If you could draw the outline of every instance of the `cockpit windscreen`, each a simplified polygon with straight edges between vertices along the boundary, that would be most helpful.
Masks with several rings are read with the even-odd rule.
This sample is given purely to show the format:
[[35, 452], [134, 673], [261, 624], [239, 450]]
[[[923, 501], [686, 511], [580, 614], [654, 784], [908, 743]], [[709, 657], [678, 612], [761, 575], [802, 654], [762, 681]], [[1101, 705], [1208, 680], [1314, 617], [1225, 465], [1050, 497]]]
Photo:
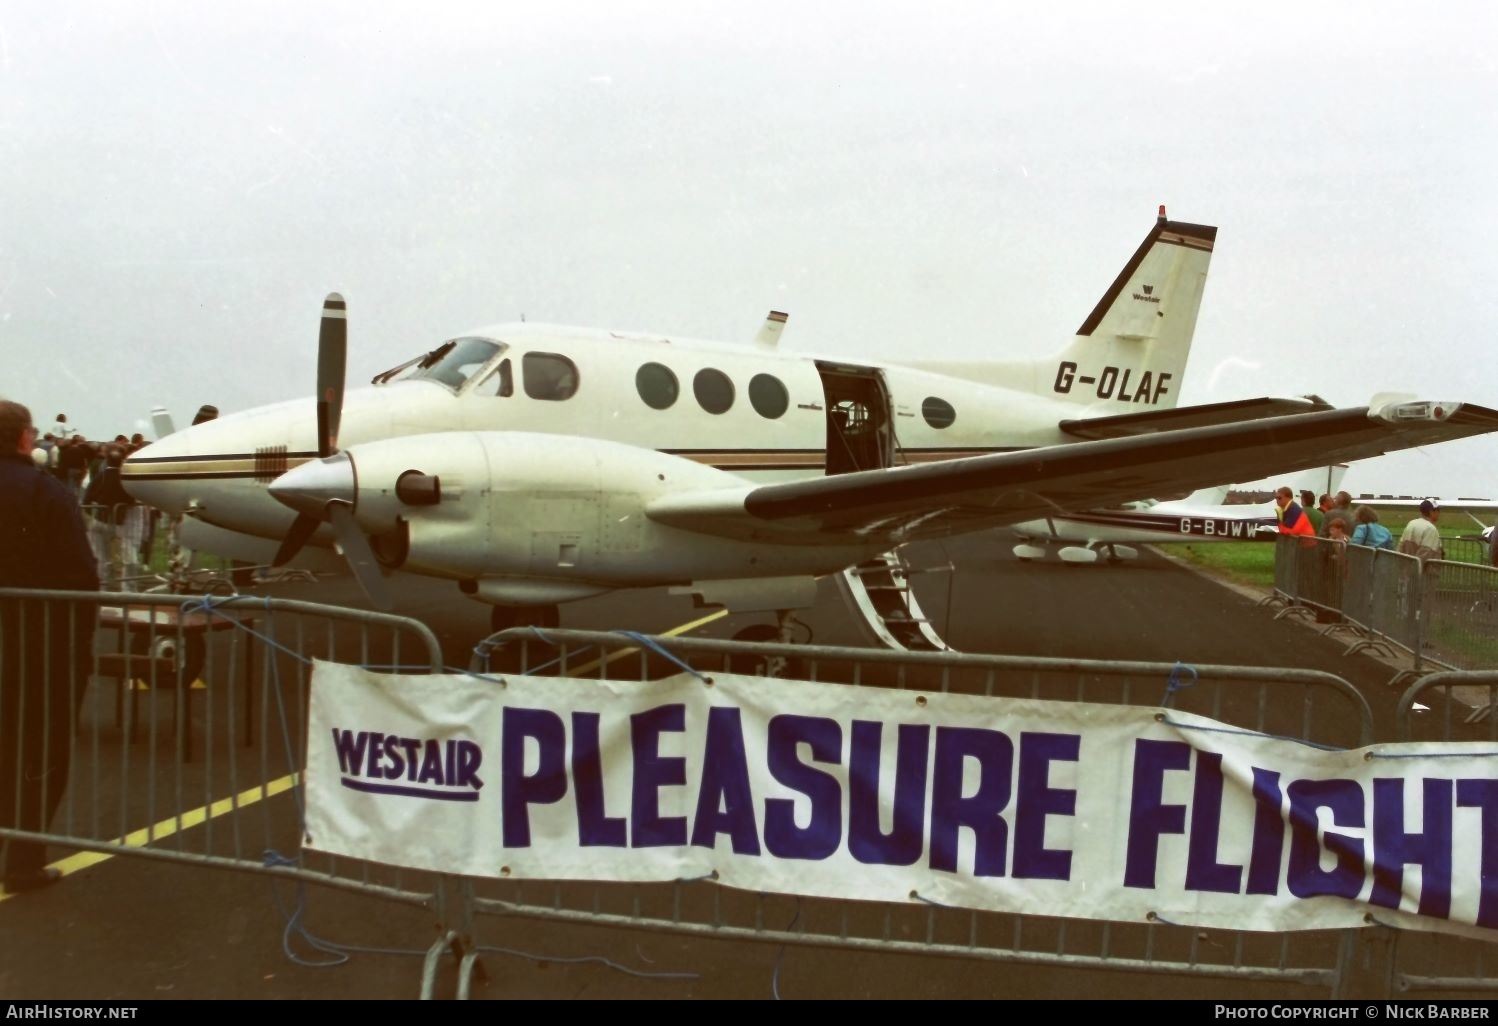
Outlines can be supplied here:
[[396, 381], [431, 380], [457, 391], [478, 374], [507, 348], [505, 344], [486, 338], [469, 336], [449, 340], [422, 356], [406, 362], [378, 375], [372, 380], [372, 384], [381, 385]]

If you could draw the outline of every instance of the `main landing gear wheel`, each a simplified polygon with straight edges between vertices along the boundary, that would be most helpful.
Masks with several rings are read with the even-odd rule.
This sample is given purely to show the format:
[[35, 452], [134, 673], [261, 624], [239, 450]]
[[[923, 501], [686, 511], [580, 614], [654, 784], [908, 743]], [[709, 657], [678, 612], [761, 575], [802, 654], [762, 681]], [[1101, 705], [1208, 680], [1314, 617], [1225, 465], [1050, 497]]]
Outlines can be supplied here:
[[[751, 676], [798, 678], [803, 675], [804, 664], [802, 659], [777, 655], [767, 656], [755, 652], [729, 655], [726, 670], [732, 673]], [[764, 624], [752, 624], [741, 629], [734, 634], [732, 640], [738, 642], [771, 643], [783, 643], [782, 628], [776, 625]]]
[[511, 606], [495, 605], [491, 607], [490, 624], [491, 630], [496, 632], [516, 627], [532, 626], [542, 629], [559, 627], [559, 606], [553, 605]]
[[188, 688], [201, 676], [206, 660], [206, 643], [199, 634], [162, 633], [153, 637], [147, 634], [135, 634], [130, 643], [131, 655], [141, 660], [135, 675], [152, 687], [165, 688]]

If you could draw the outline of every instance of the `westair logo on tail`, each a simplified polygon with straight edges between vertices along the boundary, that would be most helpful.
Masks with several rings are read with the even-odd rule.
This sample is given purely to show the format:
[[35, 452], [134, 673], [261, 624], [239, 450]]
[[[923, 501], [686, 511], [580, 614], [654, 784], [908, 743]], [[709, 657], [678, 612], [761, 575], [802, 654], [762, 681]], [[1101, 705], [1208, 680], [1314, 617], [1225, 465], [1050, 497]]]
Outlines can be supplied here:
[[1159, 297], [1153, 297], [1153, 285], [1146, 284], [1141, 286], [1141, 291], [1132, 293], [1133, 300], [1159, 304], [1160, 301]]
[[483, 782], [478, 773], [483, 761], [483, 752], [476, 742], [464, 739], [410, 738], [364, 730], [357, 731], [333, 727], [332, 734], [341, 772], [340, 782], [343, 787], [362, 792], [447, 801], [477, 802]]

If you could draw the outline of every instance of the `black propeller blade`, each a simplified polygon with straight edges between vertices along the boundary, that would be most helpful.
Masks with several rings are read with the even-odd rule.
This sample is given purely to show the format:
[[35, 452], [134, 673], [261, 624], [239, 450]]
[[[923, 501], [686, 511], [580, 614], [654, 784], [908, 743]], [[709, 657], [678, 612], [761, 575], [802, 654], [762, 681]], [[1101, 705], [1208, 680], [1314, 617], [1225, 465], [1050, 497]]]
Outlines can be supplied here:
[[318, 453], [320, 457], [327, 457], [337, 451], [345, 382], [347, 346], [347, 322], [346, 305], [342, 296], [337, 292], [328, 294], [325, 300], [319, 336], [317, 391]]
[[[347, 319], [346, 304], [341, 294], [334, 292], [325, 298], [319, 334], [316, 404], [318, 456], [325, 459], [337, 452], [337, 438], [341, 421], [347, 351]], [[313, 535], [323, 519], [300, 511], [272, 561], [272, 566], [282, 566], [293, 558]]]
[[341, 501], [328, 504], [328, 513], [340, 549], [366, 596], [377, 609], [387, 611], [393, 608], [393, 601], [368, 539], [354, 520], [351, 507]]
[[299, 513], [294, 521], [292, 526], [284, 538], [271, 564], [276, 567], [283, 566], [295, 556], [316, 531], [321, 522], [317, 517], [304, 513]]

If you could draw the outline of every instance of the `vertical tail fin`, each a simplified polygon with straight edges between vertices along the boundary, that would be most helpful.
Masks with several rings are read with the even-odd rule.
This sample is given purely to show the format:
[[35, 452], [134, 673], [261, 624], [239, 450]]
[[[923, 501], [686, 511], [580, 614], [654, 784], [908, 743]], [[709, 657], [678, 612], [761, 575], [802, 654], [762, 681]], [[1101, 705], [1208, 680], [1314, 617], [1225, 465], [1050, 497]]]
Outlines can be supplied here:
[[1085, 405], [1100, 405], [1115, 413], [1119, 403], [1163, 409], [1175, 407], [1193, 338], [1217, 228], [1167, 220], [1163, 206], [1156, 224], [1081, 326], [1074, 340], [1057, 361], [1051, 393]]
[[1099, 416], [1148, 409], [1170, 409], [1176, 405], [1193, 336], [1217, 231], [1216, 227], [1168, 220], [1163, 205], [1155, 224], [1060, 355], [1022, 363], [921, 363], [922, 368], [1016, 389], [1091, 408], [1088, 413]]

